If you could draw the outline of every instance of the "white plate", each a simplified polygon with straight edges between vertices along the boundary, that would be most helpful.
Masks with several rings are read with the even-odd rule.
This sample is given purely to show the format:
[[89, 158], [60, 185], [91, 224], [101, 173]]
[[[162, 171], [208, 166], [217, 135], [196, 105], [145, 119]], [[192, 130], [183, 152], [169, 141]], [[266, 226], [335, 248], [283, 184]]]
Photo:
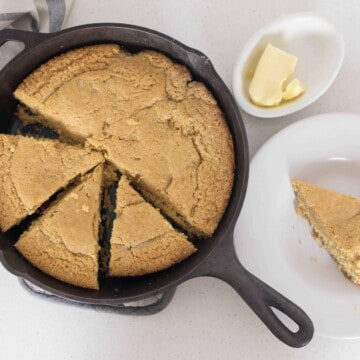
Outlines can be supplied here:
[[[283, 116], [297, 111], [309, 105], [320, 97], [329, 87], [337, 76], [344, 58], [345, 45], [342, 37], [333, 25], [323, 18], [311, 13], [300, 13], [282, 17], [267, 25], [252, 36], [242, 49], [233, 71], [232, 88], [234, 96], [240, 107], [248, 113], [258, 117], [269, 118]], [[293, 78], [297, 78], [305, 84], [307, 90], [299, 98], [282, 104], [276, 107], [266, 108], [254, 105], [249, 98], [248, 91], [250, 82], [249, 71], [255, 68], [264, 49], [269, 42], [278, 47], [298, 57], [298, 61]]]
[[235, 229], [235, 248], [240, 261], [250, 271], [303, 308], [314, 322], [315, 333], [321, 336], [337, 338], [360, 338], [360, 287], [355, 285], [345, 278], [329, 255], [313, 238], [307, 221], [295, 213], [295, 199], [290, 182], [291, 178], [303, 180], [344, 193], [360, 197], [360, 115], [341, 113], [333, 113], [315, 116], [295, 123], [276, 134], [260, 149], [251, 162], [248, 190], [244, 205]]

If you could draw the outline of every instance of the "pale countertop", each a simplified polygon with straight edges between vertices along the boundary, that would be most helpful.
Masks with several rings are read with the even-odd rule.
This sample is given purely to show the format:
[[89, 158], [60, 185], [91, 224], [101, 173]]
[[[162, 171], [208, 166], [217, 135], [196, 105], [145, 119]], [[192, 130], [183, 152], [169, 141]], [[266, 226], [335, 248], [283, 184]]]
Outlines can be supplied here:
[[[145, 317], [129, 317], [47, 302], [30, 295], [22, 289], [16, 279], [0, 266], [0, 358], [9, 360], [21, 359], [206, 359], [356, 359], [360, 351], [360, 340], [338, 340], [315, 337], [309, 345], [301, 349], [292, 349], [283, 344], [272, 335], [235, 292], [226, 284], [214, 279], [198, 278], [180, 286], [172, 302], [167, 309], [156, 315]], [[273, 134], [287, 125], [308, 116], [332, 111], [360, 112], [360, 49], [358, 45], [360, 2], [354, 1], [305, 0], [301, 1], [229, 0], [220, 1], [198, 0], [177, 1], [173, 0], [122, 0], [104, 1], [75, 0], [74, 6], [65, 27], [94, 22], [116, 22], [140, 25], [163, 32], [192, 47], [199, 49], [209, 57], [220, 75], [230, 88], [232, 71], [237, 55], [246, 40], [264, 24], [282, 15], [302, 11], [314, 11], [331, 21], [341, 31], [346, 43], [345, 59], [339, 75], [329, 90], [314, 104], [296, 114], [279, 119], [257, 119], [242, 113], [247, 128], [251, 155]]]

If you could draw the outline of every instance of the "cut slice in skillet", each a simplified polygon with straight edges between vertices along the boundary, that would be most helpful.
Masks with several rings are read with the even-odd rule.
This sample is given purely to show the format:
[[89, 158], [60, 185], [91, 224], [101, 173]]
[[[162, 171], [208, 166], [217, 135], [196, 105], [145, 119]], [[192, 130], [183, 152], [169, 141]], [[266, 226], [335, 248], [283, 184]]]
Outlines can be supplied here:
[[120, 180], [117, 192], [116, 217], [114, 221], [111, 240], [111, 251], [109, 267], [109, 272], [110, 276], [138, 276], [163, 270], [183, 260], [194, 253], [196, 249], [187, 239], [185, 235], [175, 230], [167, 220], [160, 214], [159, 210], [155, 208], [144, 200], [130, 185], [125, 175]]
[[94, 171], [84, 177], [80, 184], [64, 193], [60, 194], [58, 198], [42, 216], [33, 222], [28, 231], [24, 232], [15, 245], [18, 251], [36, 267], [48, 274], [62, 281], [85, 288], [98, 289], [98, 256], [99, 246], [98, 241], [100, 218], [101, 192], [102, 188], [103, 166], [99, 165]]
[[103, 156], [99, 153], [78, 147], [67, 145], [55, 140], [36, 139], [28, 137], [0, 134], [0, 147], [1, 151], [0, 164], [0, 229], [5, 231], [17, 224], [27, 216], [32, 214], [57, 191], [67, 186], [74, 178], [87, 172], [103, 161]]

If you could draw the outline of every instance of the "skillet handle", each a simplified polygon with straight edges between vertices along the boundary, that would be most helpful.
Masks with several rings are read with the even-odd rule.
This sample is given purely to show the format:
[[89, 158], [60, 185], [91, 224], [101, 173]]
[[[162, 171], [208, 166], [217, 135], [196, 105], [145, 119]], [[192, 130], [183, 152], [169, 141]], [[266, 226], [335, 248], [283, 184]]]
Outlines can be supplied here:
[[40, 43], [44, 40], [49, 36], [49, 34], [41, 33], [36, 33], [28, 31], [17, 30], [13, 29], [4, 29], [0, 31], [0, 46], [2, 46], [5, 42], [10, 41], [15, 41], [23, 43], [25, 47], [24, 50], [32, 47]]
[[[314, 328], [311, 320], [304, 311], [288, 299], [247, 271], [239, 262], [235, 253], [233, 242], [233, 236], [230, 238], [225, 238], [212, 255], [199, 266], [191, 276], [191, 278], [199, 276], [208, 276], [220, 279], [232, 286], [275, 336], [283, 342], [292, 347], [303, 347], [312, 339], [314, 332]], [[298, 330], [294, 332], [287, 327], [276, 315], [272, 309], [275, 309], [286, 315], [297, 324]]]

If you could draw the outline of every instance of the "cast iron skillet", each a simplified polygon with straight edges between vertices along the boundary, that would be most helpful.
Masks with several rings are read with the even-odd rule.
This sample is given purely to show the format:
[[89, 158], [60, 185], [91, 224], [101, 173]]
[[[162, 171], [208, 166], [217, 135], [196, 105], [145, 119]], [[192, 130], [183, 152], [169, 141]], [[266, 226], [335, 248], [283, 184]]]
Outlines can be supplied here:
[[[109, 42], [121, 44], [131, 51], [138, 51], [146, 48], [161, 51], [177, 62], [186, 65], [192, 72], [194, 79], [204, 82], [216, 98], [225, 115], [234, 140], [236, 160], [236, 170], [234, 186], [228, 207], [217, 230], [211, 238], [195, 241], [199, 251], [187, 260], [165, 271], [142, 277], [127, 279], [103, 279], [100, 291], [92, 291], [65, 284], [50, 277], [35, 268], [18, 254], [12, 245], [15, 240], [13, 235], [0, 234], [0, 260], [8, 271], [58, 296], [83, 303], [110, 305], [142, 299], [166, 289], [177, 285], [189, 279], [201, 276], [212, 276], [223, 280], [232, 286], [260, 318], [275, 336], [290, 346], [299, 347], [306, 345], [311, 339], [314, 331], [312, 322], [300, 308], [251, 274], [241, 266], [235, 254], [233, 242], [233, 230], [243, 202], [247, 185], [249, 161], [246, 132], [236, 104], [228, 89], [216, 72], [208, 58], [200, 52], [184, 45], [170, 37], [154, 31], [136, 26], [121, 24], [91, 24], [68, 29], [57, 33], [43, 34], [12, 30], [4, 30], [0, 32], [0, 46], [9, 40], [22, 42], [25, 46], [24, 50], [6, 65], [0, 73], [0, 132], [10, 133], [14, 131], [12, 117], [16, 104], [12, 94], [14, 90], [24, 77], [47, 60], [64, 51], [90, 44]], [[292, 319], [299, 327], [298, 332], [292, 332], [275, 315], [271, 308], [276, 308]]]

